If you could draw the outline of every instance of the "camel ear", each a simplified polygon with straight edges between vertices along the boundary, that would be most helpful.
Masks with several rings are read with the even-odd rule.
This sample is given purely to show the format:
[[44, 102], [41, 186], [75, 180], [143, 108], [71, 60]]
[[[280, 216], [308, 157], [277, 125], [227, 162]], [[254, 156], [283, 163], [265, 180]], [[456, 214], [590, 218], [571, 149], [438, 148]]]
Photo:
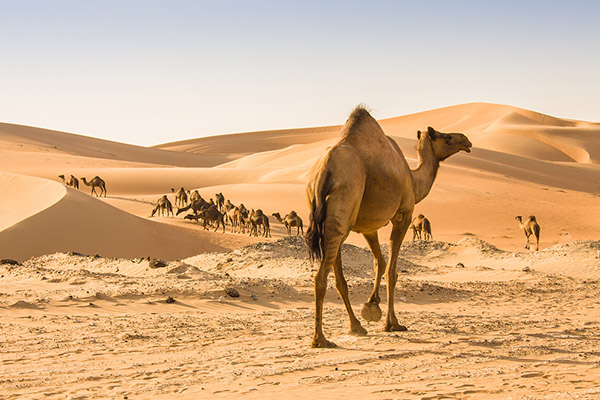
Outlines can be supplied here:
[[419, 131], [421, 130], [417, 131], [417, 138], [420, 139], [421, 135], [421, 131]]
[[431, 139], [435, 139], [436, 135], [436, 132], [434, 128], [430, 127], [428, 127], [428, 133]]

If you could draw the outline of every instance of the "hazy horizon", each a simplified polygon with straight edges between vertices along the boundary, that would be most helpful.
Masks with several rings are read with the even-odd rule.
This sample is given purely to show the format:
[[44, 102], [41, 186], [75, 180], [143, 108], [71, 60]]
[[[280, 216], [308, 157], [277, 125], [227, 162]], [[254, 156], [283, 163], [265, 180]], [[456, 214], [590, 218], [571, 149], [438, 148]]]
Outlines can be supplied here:
[[379, 120], [463, 103], [482, 102], [506, 104], [564, 118], [600, 122], [600, 110], [594, 100], [600, 89], [600, 55], [596, 50], [600, 37], [600, 27], [595, 20], [600, 10], [600, 3], [535, 1], [484, 4], [475, 1], [373, 2], [310, 2], [296, 3], [276, 1], [243, 2], [153, 1], [54, 1], [0, 1], [6, 22], [0, 28], [0, 43], [7, 56], [0, 65], [2, 88], [0, 95], [0, 122], [28, 125], [145, 146], [218, 134], [341, 124], [356, 104], [367, 104]]

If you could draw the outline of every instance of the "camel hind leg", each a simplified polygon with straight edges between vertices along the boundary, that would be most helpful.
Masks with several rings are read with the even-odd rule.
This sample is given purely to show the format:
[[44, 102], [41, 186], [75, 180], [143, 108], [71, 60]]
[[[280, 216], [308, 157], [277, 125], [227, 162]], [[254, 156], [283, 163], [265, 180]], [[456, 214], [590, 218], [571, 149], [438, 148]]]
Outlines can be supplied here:
[[337, 256], [334, 263], [333, 267], [335, 278], [336, 288], [345, 305], [350, 321], [350, 333], [358, 335], [366, 335], [367, 331], [361, 325], [354, 313], [349, 298], [349, 293], [348, 286], [343, 274], [341, 258], [341, 250], [338, 250]]

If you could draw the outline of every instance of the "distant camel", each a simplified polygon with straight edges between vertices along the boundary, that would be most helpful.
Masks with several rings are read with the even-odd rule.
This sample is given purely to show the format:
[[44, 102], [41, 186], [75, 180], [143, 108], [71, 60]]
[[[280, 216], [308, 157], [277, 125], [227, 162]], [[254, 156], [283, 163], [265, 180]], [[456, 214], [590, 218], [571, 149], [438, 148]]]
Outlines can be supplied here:
[[231, 224], [231, 232], [234, 233], [237, 229], [237, 233], [245, 233], [245, 228], [246, 220], [248, 216], [248, 211], [240, 209], [240, 207], [235, 206], [226, 213], [226, 218]]
[[[336, 287], [344, 303], [350, 319], [350, 333], [366, 336], [366, 331], [354, 314], [349, 298], [348, 287], [343, 275], [340, 247], [352, 230], [364, 235], [373, 255], [376, 274], [373, 290], [367, 302], [363, 306], [362, 314], [366, 321], [378, 321], [381, 317], [379, 289], [381, 279], [385, 271], [387, 284], [387, 312], [385, 331], [404, 331], [408, 329], [398, 323], [394, 308], [394, 291], [397, 280], [397, 260], [402, 241], [410, 225], [415, 204], [424, 199], [430, 191], [441, 161], [462, 150], [469, 152], [472, 145], [466, 136], [460, 133], [441, 133], [430, 127], [424, 132], [417, 132], [418, 164], [416, 170], [411, 170], [402, 152], [394, 140], [386, 136], [378, 123], [365, 108], [359, 106], [352, 113], [341, 130], [341, 138], [334, 146], [330, 147], [311, 169], [306, 191], [310, 215], [310, 225], [307, 231], [306, 240], [310, 258], [321, 262], [315, 277], [315, 331], [311, 347], [332, 347], [336, 345], [325, 338], [322, 327], [323, 305], [329, 271], [334, 268]], [[393, 223], [390, 238], [389, 262], [387, 266], [380, 249], [377, 230], [389, 223]]]
[[536, 251], [539, 251], [539, 240], [541, 228], [537, 222], [535, 216], [531, 215], [523, 224], [522, 220], [522, 216], [516, 216], [515, 219], [519, 223], [519, 228], [523, 230], [525, 234], [527, 241], [525, 248], [530, 249], [529, 239], [532, 234], [536, 236]]
[[196, 200], [199, 200], [201, 197], [198, 191], [199, 190], [194, 190], [194, 191], [190, 193], [188, 190], [189, 200], [191, 202], [192, 202]]
[[173, 216], [173, 210], [171, 202], [168, 200], [167, 195], [163, 195], [157, 202], [156, 205], [151, 214], [151, 217], [155, 217], [153, 216], [158, 212], [157, 216], [161, 216], [161, 214], [168, 217], [170, 212], [171, 216]]
[[224, 217], [222, 213], [218, 210], [216, 206], [213, 205], [207, 208], [206, 208], [199, 211], [196, 218], [203, 218], [203, 223], [204, 229], [207, 230], [207, 224], [208, 222], [212, 223], [216, 223], [215, 232], [218, 230], [219, 226], [222, 226], [223, 230], [223, 233], [225, 233], [225, 226]]
[[66, 179], [64, 175], [60, 174], [62, 175], [57, 176], [61, 179], [65, 185], [72, 187], [76, 189], [79, 189], [79, 180], [75, 177], [72, 174], [69, 179]]
[[187, 194], [183, 187], [182, 187], [176, 192], [174, 188], [171, 188], [171, 190], [174, 194], [175, 198], [175, 206], [178, 207], [183, 207], [187, 204], [188, 198]]
[[[104, 192], [104, 197], [106, 197], [106, 190], [105, 181], [98, 176], [95, 176], [89, 183], [84, 176], [83, 178], [82, 176], [81, 181], [87, 186], [92, 186], [92, 191], [91, 193], [92, 197], [95, 193], [97, 197], [101, 197]], [[95, 190], [97, 186], [100, 190], [100, 195], [97, 194]]]
[[271, 237], [270, 230], [270, 225], [268, 217], [267, 217], [260, 208], [255, 211], [251, 211], [249, 218], [251, 225], [250, 235], [259, 236], [259, 227], [262, 226], [263, 228], [263, 233], [260, 235], [266, 237]]
[[291, 228], [295, 226], [297, 229], [297, 235], [300, 235], [300, 231], [304, 236], [303, 228], [303, 224], [302, 220], [295, 211], [292, 211], [282, 219], [279, 213], [273, 213], [272, 215], [281, 223], [286, 227], [287, 233], [289, 235], [291, 235]]
[[204, 200], [200, 195], [197, 200], [191, 201], [190, 204], [177, 210], [176, 215], [178, 215], [190, 209], [192, 209], [193, 210], [195, 214], [197, 214], [202, 210], [210, 207], [210, 204]]
[[423, 214], [419, 214], [418, 216], [414, 218], [410, 226], [413, 231], [413, 241], [417, 239], [421, 240], [423, 237], [423, 240], [432, 240], [431, 226], [430, 222]]
[[79, 189], [79, 180], [73, 175], [71, 175], [68, 185], [73, 187], [75, 189]]
[[217, 193], [216, 195], [215, 193], [216, 205], [219, 211], [223, 212], [223, 208], [225, 201], [224, 195], [221, 193]]

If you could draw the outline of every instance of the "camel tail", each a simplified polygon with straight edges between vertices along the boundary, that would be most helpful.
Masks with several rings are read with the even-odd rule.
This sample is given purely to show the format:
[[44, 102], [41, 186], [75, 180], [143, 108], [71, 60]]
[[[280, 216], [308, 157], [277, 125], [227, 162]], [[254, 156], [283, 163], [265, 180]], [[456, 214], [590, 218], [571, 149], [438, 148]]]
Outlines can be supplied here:
[[310, 261], [320, 261], [323, 257], [325, 245], [324, 240], [324, 226], [327, 208], [326, 198], [331, 187], [331, 176], [329, 171], [325, 171], [324, 175], [320, 176], [315, 186], [314, 196], [310, 205], [309, 225], [305, 237], [305, 241], [309, 255]]

